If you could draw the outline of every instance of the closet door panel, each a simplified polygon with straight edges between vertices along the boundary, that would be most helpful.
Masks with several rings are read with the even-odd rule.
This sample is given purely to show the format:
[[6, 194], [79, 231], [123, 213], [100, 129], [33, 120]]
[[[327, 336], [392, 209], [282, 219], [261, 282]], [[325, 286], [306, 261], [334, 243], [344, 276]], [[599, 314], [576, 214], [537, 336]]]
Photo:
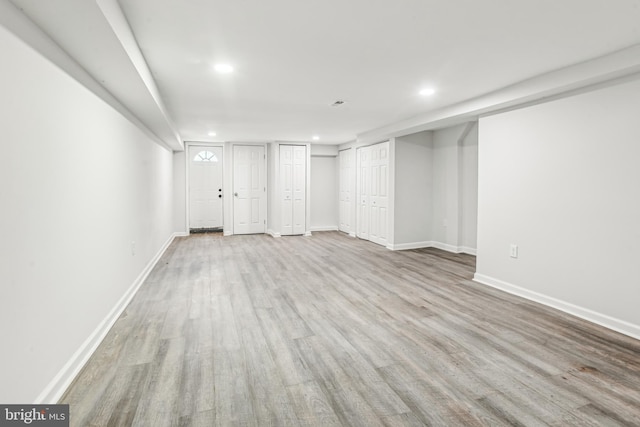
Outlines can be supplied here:
[[281, 218], [282, 224], [281, 231], [281, 235], [293, 235], [293, 202], [294, 198], [293, 181], [293, 147], [282, 145], [279, 147], [280, 174], [281, 200]]
[[358, 209], [357, 214], [357, 236], [363, 239], [369, 239], [370, 219], [370, 203], [369, 203], [371, 184], [370, 153], [370, 147], [357, 148], [357, 194], [358, 200], [357, 205]]
[[389, 161], [388, 157], [388, 142], [373, 145], [371, 148], [371, 177], [372, 181], [371, 200], [371, 227], [370, 240], [381, 245], [386, 245], [388, 233], [388, 165]]
[[352, 210], [351, 203], [351, 184], [353, 179], [352, 174], [352, 166], [351, 162], [353, 149], [339, 151], [339, 165], [340, 169], [339, 184], [340, 189], [339, 200], [339, 230], [347, 233], [351, 233], [351, 214]]
[[357, 194], [358, 200], [357, 225], [357, 236], [382, 245], [386, 245], [388, 236], [389, 170], [389, 143], [385, 142], [371, 146], [357, 149]]
[[304, 234], [306, 226], [306, 146], [293, 146], [292, 188], [293, 192], [292, 221], [292, 234]]

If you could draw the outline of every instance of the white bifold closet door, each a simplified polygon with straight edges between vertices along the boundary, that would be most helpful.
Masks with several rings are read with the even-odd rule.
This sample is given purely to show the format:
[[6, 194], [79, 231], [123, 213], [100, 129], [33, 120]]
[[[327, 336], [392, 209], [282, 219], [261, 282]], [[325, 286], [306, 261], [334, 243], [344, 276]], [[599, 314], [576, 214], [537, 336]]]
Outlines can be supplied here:
[[388, 236], [388, 208], [389, 198], [388, 194], [389, 180], [389, 143], [385, 142], [357, 149], [357, 191], [358, 201], [357, 224], [357, 236], [381, 245], [386, 245]]
[[348, 233], [352, 233], [351, 224], [351, 214], [352, 210], [351, 205], [351, 188], [353, 180], [352, 169], [352, 155], [353, 149], [339, 151], [339, 166], [340, 170], [339, 181], [339, 230]]
[[280, 145], [280, 178], [282, 193], [281, 216], [282, 220], [281, 235], [297, 235], [305, 233], [306, 223], [306, 146], [290, 145]]
[[370, 206], [369, 198], [371, 177], [370, 160], [370, 147], [357, 148], [357, 195], [358, 199], [356, 221], [357, 233], [357, 237], [364, 239], [369, 240]]

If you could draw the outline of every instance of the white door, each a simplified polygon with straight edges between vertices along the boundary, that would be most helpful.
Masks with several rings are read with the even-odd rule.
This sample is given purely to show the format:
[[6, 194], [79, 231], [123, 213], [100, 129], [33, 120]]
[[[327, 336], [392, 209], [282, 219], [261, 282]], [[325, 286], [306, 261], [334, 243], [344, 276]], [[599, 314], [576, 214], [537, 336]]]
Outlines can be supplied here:
[[389, 147], [389, 143], [386, 142], [367, 147], [357, 148], [357, 207], [356, 228], [358, 237], [386, 246], [388, 235], [388, 215]]
[[283, 145], [279, 145], [280, 169], [280, 181], [282, 192], [281, 196], [282, 200], [281, 209], [281, 216], [282, 220], [281, 235], [293, 235], [293, 202], [294, 198], [293, 193], [293, 146]]
[[265, 150], [264, 146], [252, 146], [234, 145], [233, 154], [233, 188], [234, 194], [233, 201], [234, 234], [247, 234], [264, 233], [266, 226], [266, 203]]
[[351, 187], [353, 179], [352, 174], [352, 149], [348, 149], [339, 152], [339, 218], [339, 230], [347, 233], [351, 233]]
[[371, 173], [370, 168], [370, 147], [362, 147], [357, 149], [357, 188], [356, 190], [358, 199], [357, 204], [357, 219], [356, 217], [357, 237], [369, 240], [370, 207], [369, 209], [370, 178]]
[[306, 223], [306, 150], [306, 146], [293, 146], [293, 230], [293, 234], [298, 235], [305, 233]]
[[370, 220], [369, 239], [373, 242], [386, 246], [388, 227], [388, 166], [389, 162], [388, 155], [388, 142], [370, 146], [370, 161], [371, 178], [370, 195]]
[[223, 177], [222, 162], [223, 158], [222, 147], [190, 146], [188, 154], [189, 158], [189, 229], [206, 229], [223, 227], [223, 216], [222, 181]]
[[306, 226], [306, 146], [280, 145], [279, 149], [280, 163], [280, 180], [282, 192], [281, 196], [282, 198], [281, 211], [282, 224], [281, 235], [291, 235], [304, 234]]

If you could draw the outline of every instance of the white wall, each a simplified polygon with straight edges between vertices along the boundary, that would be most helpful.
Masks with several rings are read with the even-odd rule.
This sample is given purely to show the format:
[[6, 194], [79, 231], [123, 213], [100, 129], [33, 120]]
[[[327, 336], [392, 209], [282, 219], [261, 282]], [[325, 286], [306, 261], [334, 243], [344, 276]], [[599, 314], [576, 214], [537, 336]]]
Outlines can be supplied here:
[[[332, 156], [321, 156], [311, 155], [311, 162], [310, 181], [311, 227], [311, 231], [326, 230], [337, 230], [339, 223], [339, 193], [338, 180], [339, 178], [338, 157]], [[335, 149], [335, 154], [337, 154], [337, 147], [333, 146]]]
[[401, 248], [410, 243], [412, 247], [429, 245], [433, 238], [432, 232], [433, 210], [433, 183], [432, 132], [427, 131], [402, 137], [395, 138], [395, 143], [394, 218], [393, 246]]
[[316, 144], [310, 144], [310, 152], [311, 156], [325, 156], [334, 157], [338, 156], [338, 145]]
[[[53, 379], [88, 339], [172, 234], [172, 154], [152, 141], [139, 129], [104, 102], [0, 26], [0, 50], [3, 55], [3, 65], [0, 69], [0, 125], [4, 142], [0, 159], [0, 237], [0, 270], [2, 297], [0, 301], [0, 333], [3, 343], [0, 355], [0, 403], [36, 402]], [[131, 252], [135, 240], [135, 256]]]
[[186, 151], [173, 152], [173, 221], [173, 231], [184, 234], [189, 232], [187, 219], [186, 204], [187, 191], [186, 186]]
[[477, 223], [477, 171], [478, 137], [477, 126], [472, 123], [468, 123], [439, 130], [433, 132], [433, 239], [436, 244], [444, 249], [474, 253], [476, 248]]
[[[637, 121], [640, 108], [640, 81], [636, 81], [489, 117], [480, 119], [479, 165], [479, 202], [477, 279], [484, 282], [546, 303], [640, 338], [640, 200], [638, 187], [640, 183], [640, 128]], [[516, 259], [509, 256], [509, 244], [518, 244], [520, 256]]]
[[453, 247], [458, 247], [458, 218], [459, 212], [458, 181], [459, 177], [458, 162], [458, 149], [457, 140], [463, 130], [459, 125], [434, 132], [433, 143], [433, 202], [432, 206], [433, 212], [433, 240]]
[[459, 148], [461, 151], [461, 167], [459, 172], [460, 192], [460, 236], [459, 245], [469, 252], [475, 252], [477, 245], [477, 227], [478, 205], [478, 126], [474, 125], [470, 130], [467, 136], [462, 140]]

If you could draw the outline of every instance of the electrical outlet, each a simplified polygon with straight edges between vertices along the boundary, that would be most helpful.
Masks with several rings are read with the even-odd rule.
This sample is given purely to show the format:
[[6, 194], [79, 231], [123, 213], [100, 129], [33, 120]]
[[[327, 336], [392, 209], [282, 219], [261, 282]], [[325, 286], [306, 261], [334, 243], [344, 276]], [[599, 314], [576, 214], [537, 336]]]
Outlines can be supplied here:
[[510, 257], [514, 258], [518, 258], [518, 246], [515, 244], [511, 244], [510, 247]]
[[135, 241], [132, 241], [131, 244], [131, 255], [134, 256], [135, 256], [136, 250], [136, 245]]

